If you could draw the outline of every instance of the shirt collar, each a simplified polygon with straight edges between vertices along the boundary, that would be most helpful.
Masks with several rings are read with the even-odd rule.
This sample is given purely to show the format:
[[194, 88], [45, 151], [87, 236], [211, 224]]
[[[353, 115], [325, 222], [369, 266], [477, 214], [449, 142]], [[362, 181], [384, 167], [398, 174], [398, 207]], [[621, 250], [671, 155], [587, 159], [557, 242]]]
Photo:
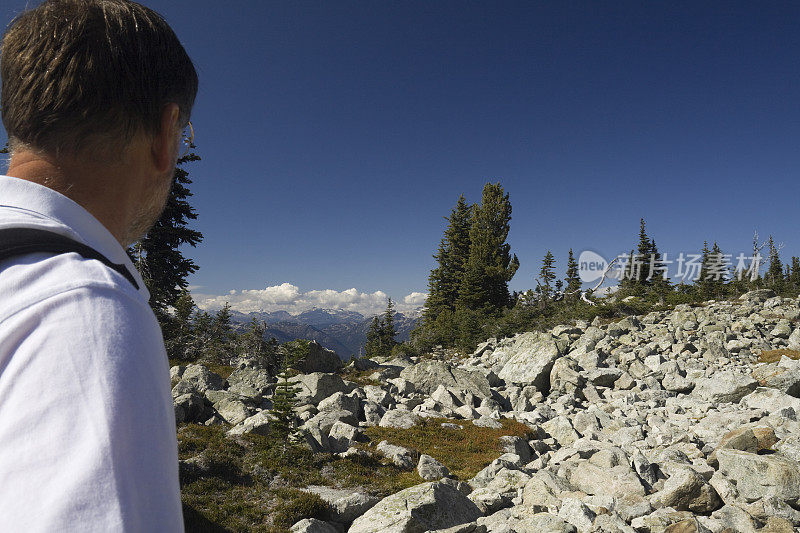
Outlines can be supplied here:
[[0, 207], [8, 207], [22, 210], [41, 219], [24, 225], [28, 227], [43, 227], [70, 237], [91, 247], [115, 263], [123, 263], [131, 273], [139, 286], [139, 293], [148, 301], [150, 295], [138, 271], [130, 260], [126, 251], [105, 226], [84, 208], [69, 198], [45, 186], [26, 180], [0, 175]]

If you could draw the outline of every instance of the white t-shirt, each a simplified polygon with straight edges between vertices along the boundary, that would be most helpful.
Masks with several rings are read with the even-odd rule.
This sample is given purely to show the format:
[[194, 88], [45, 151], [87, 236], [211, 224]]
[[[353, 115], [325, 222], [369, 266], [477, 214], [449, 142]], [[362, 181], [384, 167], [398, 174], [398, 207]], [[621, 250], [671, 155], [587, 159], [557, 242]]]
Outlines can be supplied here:
[[37, 252], [0, 262], [0, 531], [163, 532], [183, 531], [178, 474], [177, 441], [168, 365], [160, 329], [148, 303], [149, 293], [121, 245], [97, 219], [70, 199], [44, 186], [0, 175], [0, 228], [23, 227], [47, 229], [85, 243], [116, 263], [125, 263], [139, 285], [138, 291], [125, 277], [100, 262], [72, 253], [56, 255]]

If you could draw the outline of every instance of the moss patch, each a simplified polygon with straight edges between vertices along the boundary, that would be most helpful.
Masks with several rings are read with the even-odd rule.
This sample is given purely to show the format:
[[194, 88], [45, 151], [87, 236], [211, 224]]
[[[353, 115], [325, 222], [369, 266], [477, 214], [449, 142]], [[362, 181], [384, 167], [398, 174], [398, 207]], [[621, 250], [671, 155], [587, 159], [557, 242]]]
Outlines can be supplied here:
[[784, 355], [794, 360], [800, 360], [800, 351], [783, 348], [774, 350], [765, 351], [760, 354], [757, 360], [762, 363], [771, 363], [778, 362]]
[[[446, 466], [454, 476], [462, 480], [469, 479], [498, 457], [502, 451], [499, 440], [501, 436], [517, 436], [531, 439], [531, 429], [524, 424], [510, 419], [502, 419], [503, 428], [495, 429], [477, 427], [469, 421], [456, 421], [438, 418], [426, 418], [421, 424], [406, 430], [393, 428], [373, 427], [367, 428], [365, 432], [374, 444], [386, 439], [391, 444], [398, 445], [432, 456]], [[445, 422], [458, 423], [463, 429], [446, 428], [440, 425]]]

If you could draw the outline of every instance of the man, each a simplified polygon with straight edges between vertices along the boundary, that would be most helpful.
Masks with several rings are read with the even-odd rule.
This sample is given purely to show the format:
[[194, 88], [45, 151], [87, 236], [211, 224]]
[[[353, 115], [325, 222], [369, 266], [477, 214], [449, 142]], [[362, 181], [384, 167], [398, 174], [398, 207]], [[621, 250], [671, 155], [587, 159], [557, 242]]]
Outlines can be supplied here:
[[7, 176], [0, 176], [0, 229], [42, 229], [77, 242], [98, 253], [31, 253], [0, 260], [0, 531], [182, 531], [175, 424], [166, 356], [159, 327], [148, 305], [149, 294], [124, 250], [147, 231], [164, 209], [197, 88], [197, 75], [189, 57], [166, 22], [152, 10], [126, 0], [50, 0], [16, 18], [3, 37], [0, 54], [2, 120], [8, 135], [11, 154]]

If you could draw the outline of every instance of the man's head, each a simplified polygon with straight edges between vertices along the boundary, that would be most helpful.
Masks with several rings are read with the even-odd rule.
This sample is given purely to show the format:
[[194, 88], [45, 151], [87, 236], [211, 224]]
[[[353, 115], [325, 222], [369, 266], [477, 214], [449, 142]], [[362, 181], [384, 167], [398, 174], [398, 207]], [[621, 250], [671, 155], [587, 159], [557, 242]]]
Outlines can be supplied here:
[[[36, 8], [23, 13], [12, 22], [0, 43], [0, 66], [2, 118], [13, 154], [23, 150], [38, 155], [60, 167], [67, 161], [112, 165], [125, 161], [128, 167], [138, 165], [138, 159], [150, 153], [158, 173], [171, 182], [181, 131], [188, 122], [198, 85], [195, 68], [173, 31], [157, 13], [139, 4], [124, 0], [47, 0]], [[166, 196], [170, 186], [153, 180], [148, 189], [157, 188], [151, 195]], [[162, 203], [159, 209], [139, 206], [140, 211], [160, 212], [164, 202], [157, 198], [142, 197], [144, 203]], [[146, 221], [139, 220], [138, 229], [147, 229]]]

